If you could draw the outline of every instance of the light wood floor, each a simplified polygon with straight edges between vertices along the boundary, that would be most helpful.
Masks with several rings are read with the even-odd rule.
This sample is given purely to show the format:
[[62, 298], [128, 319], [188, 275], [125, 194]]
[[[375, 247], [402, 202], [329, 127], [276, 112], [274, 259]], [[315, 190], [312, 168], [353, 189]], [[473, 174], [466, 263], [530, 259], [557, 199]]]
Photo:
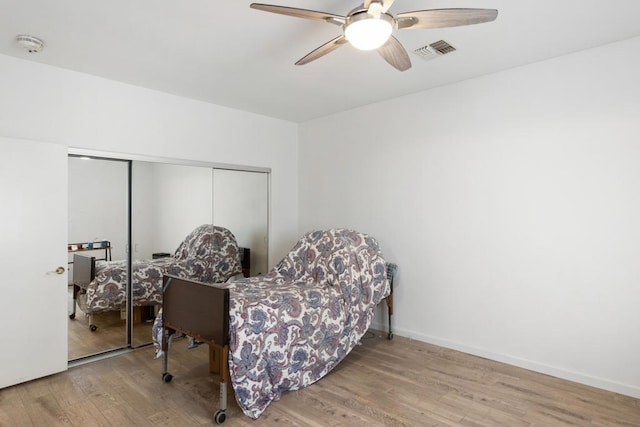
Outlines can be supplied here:
[[[76, 318], [68, 320], [68, 361], [123, 347], [127, 345], [126, 324], [119, 311], [110, 311], [102, 312], [94, 314], [94, 324], [98, 326], [96, 331], [91, 331], [89, 327], [89, 318], [85, 316], [80, 307], [76, 307]], [[135, 348], [152, 342], [152, 321], [144, 322], [137, 321], [133, 324], [132, 346]], [[69, 288], [68, 311], [70, 314], [73, 309], [72, 289]]]
[[[94, 322], [98, 327], [96, 331], [90, 331], [88, 318], [78, 308], [76, 318], [68, 321], [68, 360], [74, 360], [83, 357], [126, 346], [126, 323], [121, 317], [119, 311], [114, 311], [99, 313], [94, 316]], [[137, 347], [152, 343], [152, 321], [146, 322], [137, 322], [133, 324], [132, 347]]]
[[[354, 426], [366, 425], [411, 426], [558, 426], [567, 425], [590, 426], [640, 426], [640, 400], [581, 385], [454, 351], [396, 336], [391, 342], [381, 333], [362, 341], [333, 372], [315, 384], [299, 391], [286, 393], [280, 401], [272, 403], [258, 420], [254, 421], [243, 415], [230, 394], [226, 426], [269, 426], [273, 425]], [[127, 354], [73, 368], [64, 373], [0, 390], [0, 426], [195, 426], [214, 425], [212, 417], [218, 406], [217, 379], [208, 374], [207, 347], [203, 345], [193, 350], [186, 350], [186, 339], [175, 340], [170, 353], [169, 370], [174, 376], [173, 382], [165, 384], [161, 380], [161, 359], [153, 359], [153, 348], [142, 348]]]

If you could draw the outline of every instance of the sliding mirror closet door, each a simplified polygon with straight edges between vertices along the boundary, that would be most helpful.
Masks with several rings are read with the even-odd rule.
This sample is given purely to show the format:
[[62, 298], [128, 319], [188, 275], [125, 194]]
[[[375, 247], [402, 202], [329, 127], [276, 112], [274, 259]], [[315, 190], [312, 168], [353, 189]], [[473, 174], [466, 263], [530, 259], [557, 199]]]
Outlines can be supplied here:
[[202, 166], [70, 156], [69, 161], [69, 361], [121, 348], [151, 344], [153, 322], [162, 304], [161, 276], [166, 272], [199, 281], [217, 280], [213, 260], [220, 243], [214, 235], [214, 226], [224, 227], [235, 236], [242, 258], [242, 272], [246, 277], [266, 273], [268, 268], [268, 172], [231, 170]]
[[162, 302], [161, 287], [157, 285], [161, 275], [177, 263], [184, 262], [183, 253], [189, 256], [189, 250], [177, 254], [177, 250], [187, 238], [202, 225], [212, 223], [212, 178], [213, 170], [208, 167], [134, 161], [132, 167], [132, 257], [133, 261], [132, 276], [132, 348], [148, 344], [152, 341], [152, 328], [153, 322]]
[[232, 231], [243, 254], [243, 264], [245, 275], [255, 276], [266, 273], [268, 268], [268, 174], [263, 172], [256, 172], [237, 170], [214, 169], [213, 180], [213, 214], [214, 224], [225, 227]]
[[[68, 359], [73, 360], [127, 346], [126, 319], [126, 283], [128, 228], [128, 191], [129, 161], [70, 156], [68, 163], [68, 289]], [[100, 282], [95, 280], [107, 263], [118, 263], [124, 286], [113, 286], [105, 281]]]

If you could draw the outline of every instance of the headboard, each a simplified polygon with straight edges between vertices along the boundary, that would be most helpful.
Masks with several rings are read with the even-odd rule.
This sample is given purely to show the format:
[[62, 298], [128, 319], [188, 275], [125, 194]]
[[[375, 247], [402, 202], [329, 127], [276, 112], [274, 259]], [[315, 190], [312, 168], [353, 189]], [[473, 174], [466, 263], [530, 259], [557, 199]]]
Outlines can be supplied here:
[[73, 284], [81, 288], [86, 289], [95, 276], [95, 257], [89, 257], [77, 254], [73, 254]]

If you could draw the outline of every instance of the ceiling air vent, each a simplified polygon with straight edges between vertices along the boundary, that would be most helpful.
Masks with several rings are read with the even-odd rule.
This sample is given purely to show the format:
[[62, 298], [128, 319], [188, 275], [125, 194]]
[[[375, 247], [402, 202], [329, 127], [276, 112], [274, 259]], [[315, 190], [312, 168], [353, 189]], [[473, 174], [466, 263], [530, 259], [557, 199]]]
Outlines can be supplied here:
[[429, 60], [437, 57], [443, 55], [456, 51], [456, 48], [451, 45], [447, 42], [443, 40], [441, 40], [430, 44], [414, 50], [414, 53], [426, 60]]

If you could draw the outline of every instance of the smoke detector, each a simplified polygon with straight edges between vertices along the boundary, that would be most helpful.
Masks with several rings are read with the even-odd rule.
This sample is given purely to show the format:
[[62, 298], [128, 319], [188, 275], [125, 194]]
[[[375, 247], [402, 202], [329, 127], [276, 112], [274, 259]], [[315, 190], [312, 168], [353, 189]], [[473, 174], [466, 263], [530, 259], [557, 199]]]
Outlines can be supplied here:
[[41, 51], [44, 47], [44, 42], [40, 39], [36, 37], [28, 35], [18, 35], [16, 38], [17, 43], [23, 47], [30, 53], [37, 53]]

